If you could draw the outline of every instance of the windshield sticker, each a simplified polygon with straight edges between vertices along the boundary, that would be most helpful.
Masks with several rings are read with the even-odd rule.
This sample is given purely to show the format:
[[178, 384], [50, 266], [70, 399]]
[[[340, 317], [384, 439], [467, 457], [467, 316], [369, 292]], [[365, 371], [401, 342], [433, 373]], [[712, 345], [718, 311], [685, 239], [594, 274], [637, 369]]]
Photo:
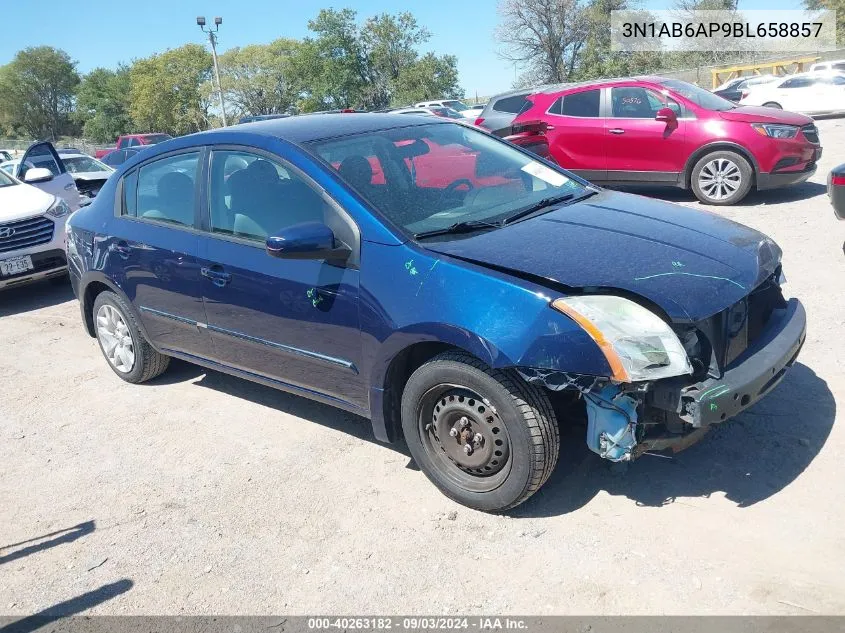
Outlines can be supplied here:
[[522, 167], [521, 170], [531, 175], [540, 179], [553, 186], [559, 187], [566, 183], [567, 179], [565, 176], [542, 164], [537, 162], [531, 162]]

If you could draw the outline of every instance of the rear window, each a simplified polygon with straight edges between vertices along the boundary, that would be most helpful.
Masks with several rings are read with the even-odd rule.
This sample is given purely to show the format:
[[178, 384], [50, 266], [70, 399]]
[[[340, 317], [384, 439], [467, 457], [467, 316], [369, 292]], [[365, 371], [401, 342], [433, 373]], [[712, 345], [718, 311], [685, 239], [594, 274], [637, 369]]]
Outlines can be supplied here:
[[596, 89], [568, 94], [556, 100], [549, 110], [549, 113], [575, 117], [590, 118], [595, 118], [600, 116], [600, 89]]
[[527, 103], [527, 94], [520, 94], [500, 99], [495, 102], [494, 101], [493, 110], [500, 112], [515, 114], [519, 113]]

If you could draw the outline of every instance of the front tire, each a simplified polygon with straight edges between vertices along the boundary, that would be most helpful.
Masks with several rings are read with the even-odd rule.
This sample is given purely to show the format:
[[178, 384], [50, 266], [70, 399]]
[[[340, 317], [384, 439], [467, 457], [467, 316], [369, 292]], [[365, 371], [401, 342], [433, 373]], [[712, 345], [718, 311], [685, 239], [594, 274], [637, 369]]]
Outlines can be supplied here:
[[501, 512], [519, 505], [536, 492], [549, 477], [558, 459], [560, 439], [557, 422], [548, 398], [540, 389], [526, 383], [514, 371], [490, 369], [473, 357], [459, 352], [448, 352], [437, 356], [417, 369], [408, 380], [402, 396], [402, 425], [405, 439], [412, 456], [426, 476], [449, 498], [474, 509], [490, 512]]
[[702, 203], [723, 206], [735, 204], [745, 198], [751, 188], [753, 179], [753, 169], [747, 160], [738, 153], [730, 151], [717, 151], [706, 155], [699, 159], [693, 169], [691, 176], [691, 186], [695, 195]]
[[170, 361], [170, 357], [158, 353], [147, 341], [141, 332], [131, 311], [119, 295], [110, 291], [102, 291], [96, 298], [92, 309], [96, 336], [102, 352], [111, 369], [123, 380], [135, 384], [142, 383], [158, 376], [166, 370]]

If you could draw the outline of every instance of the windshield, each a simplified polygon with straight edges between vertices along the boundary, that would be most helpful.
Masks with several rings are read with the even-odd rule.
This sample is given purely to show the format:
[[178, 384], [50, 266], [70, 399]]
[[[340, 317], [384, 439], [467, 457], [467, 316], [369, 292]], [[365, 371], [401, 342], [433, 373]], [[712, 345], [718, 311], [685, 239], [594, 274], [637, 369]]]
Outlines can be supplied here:
[[558, 169], [553, 168], [506, 143], [463, 125], [451, 123], [428, 123], [423, 125], [403, 127], [315, 142], [312, 146], [316, 153], [325, 160], [376, 209], [394, 224], [413, 234], [440, 230], [461, 222], [494, 222], [502, 220], [546, 199], [569, 195], [576, 197], [586, 192], [585, 187]]
[[18, 182], [5, 173], [7, 172], [0, 170], [0, 187], [4, 187], [11, 186], [18, 184]]
[[446, 101], [442, 101], [443, 105], [459, 112], [465, 111], [469, 108], [460, 101], [456, 100], [450, 100]]
[[143, 138], [145, 138], [146, 144], [155, 144], [163, 142], [172, 138], [170, 135], [164, 134], [153, 134], [151, 135], [147, 135]]
[[736, 108], [736, 104], [710, 92], [694, 85], [680, 80], [671, 79], [661, 82], [666, 88], [689, 100], [705, 109], [717, 111], [723, 111]]
[[97, 172], [112, 171], [110, 167], [91, 157], [82, 156], [76, 157], [63, 157], [62, 160], [67, 170], [71, 173]]

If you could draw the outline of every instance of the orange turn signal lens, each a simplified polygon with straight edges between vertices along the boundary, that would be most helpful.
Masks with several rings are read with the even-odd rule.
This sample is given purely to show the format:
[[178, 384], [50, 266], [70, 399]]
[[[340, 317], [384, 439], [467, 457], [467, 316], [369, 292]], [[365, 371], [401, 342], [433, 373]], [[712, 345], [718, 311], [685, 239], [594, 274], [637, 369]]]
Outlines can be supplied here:
[[619, 382], [631, 382], [630, 377], [613, 345], [606, 339], [601, 331], [586, 317], [575, 310], [562, 299], [557, 299], [551, 303], [552, 307], [568, 316], [581, 326], [584, 330], [597, 344], [605, 356], [612, 371], [612, 379]]

